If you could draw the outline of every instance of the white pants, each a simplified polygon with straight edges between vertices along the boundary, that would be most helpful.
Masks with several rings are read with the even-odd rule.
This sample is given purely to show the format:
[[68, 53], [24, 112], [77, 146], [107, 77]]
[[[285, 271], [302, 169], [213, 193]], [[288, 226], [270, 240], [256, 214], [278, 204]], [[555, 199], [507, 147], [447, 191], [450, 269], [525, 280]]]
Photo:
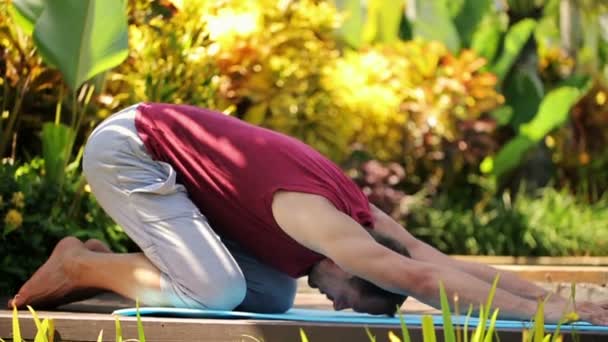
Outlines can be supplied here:
[[259, 312], [284, 312], [292, 306], [296, 288], [296, 280], [260, 262], [241, 249], [235, 242], [222, 240], [212, 229], [204, 216], [189, 198], [185, 186], [176, 182], [176, 172], [170, 164], [151, 159], [137, 134], [134, 121], [137, 104], [115, 114], [100, 124], [90, 136], [86, 146], [83, 161], [84, 173], [97, 200], [107, 213], [124, 229], [127, 234], [141, 249], [146, 256], [161, 272], [161, 289], [175, 307], [186, 307], [230, 310], [235, 309]]

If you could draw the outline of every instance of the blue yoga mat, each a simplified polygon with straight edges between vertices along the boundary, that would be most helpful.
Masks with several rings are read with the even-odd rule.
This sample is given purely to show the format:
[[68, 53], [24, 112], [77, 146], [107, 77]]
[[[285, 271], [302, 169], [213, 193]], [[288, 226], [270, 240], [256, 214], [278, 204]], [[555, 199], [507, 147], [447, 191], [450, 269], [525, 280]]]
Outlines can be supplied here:
[[[344, 324], [383, 325], [400, 325], [399, 317], [376, 316], [346, 311], [335, 311], [311, 309], [302, 309], [294, 308], [283, 314], [269, 314], [233, 311], [227, 311], [157, 307], [143, 307], [139, 309], [142, 316], [178, 317], [189, 318], [224, 319], [250, 319], [291, 321]], [[600, 332], [608, 334], [608, 326], [597, 326], [584, 322], [577, 322], [572, 324], [562, 326], [561, 329], [565, 331], [574, 330], [581, 332]], [[529, 328], [533, 325], [529, 322], [508, 320], [498, 320], [495, 326], [499, 329], [518, 329]], [[408, 326], [421, 326], [422, 315], [404, 314], [404, 320]], [[136, 308], [129, 308], [114, 311], [115, 315], [130, 316], [136, 316]], [[461, 316], [454, 316], [452, 320], [454, 324], [464, 325], [465, 317]], [[434, 315], [433, 319], [436, 326], [442, 326], [443, 320], [440, 315]], [[475, 327], [480, 321], [476, 318], [469, 318], [469, 326]], [[545, 330], [550, 331], [556, 330], [556, 325], [546, 323]]]

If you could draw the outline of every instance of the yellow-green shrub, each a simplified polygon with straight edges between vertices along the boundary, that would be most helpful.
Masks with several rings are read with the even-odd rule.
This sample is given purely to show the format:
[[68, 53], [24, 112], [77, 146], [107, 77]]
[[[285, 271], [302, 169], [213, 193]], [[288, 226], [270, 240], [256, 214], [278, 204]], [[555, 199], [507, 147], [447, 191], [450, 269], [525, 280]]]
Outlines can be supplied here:
[[229, 112], [250, 122], [269, 127], [296, 136], [336, 160], [343, 158], [347, 151], [347, 145], [351, 137], [348, 113], [340, 112], [320, 82], [320, 70], [331, 64], [339, 55], [333, 34], [340, 18], [336, 9], [329, 2], [304, 0], [289, 2], [263, 1], [257, 2], [228, 1], [213, 5], [208, 12], [209, 31], [219, 71], [219, 104]]
[[193, 0], [184, 2], [184, 7], [172, 15], [164, 16], [158, 11], [150, 11], [152, 1], [140, 0], [130, 1], [132, 23], [129, 27], [129, 59], [108, 75], [105, 93], [97, 99], [104, 108], [99, 115], [106, 116], [120, 107], [137, 102], [146, 101], [176, 103], [183, 103], [205, 107], [214, 108], [214, 99], [217, 82], [214, 82], [214, 77], [217, 73], [208, 49], [211, 42], [208, 35], [206, 22], [203, 18], [205, 14], [204, 0]]
[[[461, 164], [467, 162], [464, 155], [470, 147], [465, 139], [466, 123], [479, 119], [482, 113], [493, 110], [504, 101], [502, 96], [496, 92], [495, 87], [497, 81], [494, 75], [482, 71], [485, 61], [470, 51], [464, 51], [458, 56], [451, 55], [445, 46], [437, 42], [410, 41], [373, 47], [360, 52], [347, 54], [324, 70], [324, 85], [342, 111], [347, 113], [356, 133], [354, 140], [362, 144], [376, 159], [394, 161], [405, 164], [407, 175], [418, 174], [420, 166], [428, 170], [437, 169], [435, 164], [444, 160], [448, 152], [461, 156], [456, 162]], [[481, 127], [486, 132], [492, 128], [492, 124]]]

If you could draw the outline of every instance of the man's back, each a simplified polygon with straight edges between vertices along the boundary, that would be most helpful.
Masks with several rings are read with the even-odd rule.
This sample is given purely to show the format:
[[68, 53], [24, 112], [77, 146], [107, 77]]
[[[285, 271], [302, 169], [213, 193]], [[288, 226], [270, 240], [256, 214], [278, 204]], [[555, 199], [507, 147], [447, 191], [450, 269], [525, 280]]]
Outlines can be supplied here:
[[177, 170], [179, 181], [185, 185], [192, 200], [208, 218], [211, 224], [219, 235], [237, 241], [258, 258], [295, 277], [305, 274], [311, 266], [324, 257], [302, 246], [289, 237], [277, 225], [272, 215], [271, 207], [273, 196], [279, 190], [309, 193], [325, 197], [339, 210], [352, 217], [363, 225], [372, 225], [367, 199], [351, 180], [335, 165], [313, 149], [293, 138], [239, 120], [219, 113], [190, 106], [159, 104], [142, 104], [136, 119], [136, 127], [150, 154], [156, 159], [169, 163]]

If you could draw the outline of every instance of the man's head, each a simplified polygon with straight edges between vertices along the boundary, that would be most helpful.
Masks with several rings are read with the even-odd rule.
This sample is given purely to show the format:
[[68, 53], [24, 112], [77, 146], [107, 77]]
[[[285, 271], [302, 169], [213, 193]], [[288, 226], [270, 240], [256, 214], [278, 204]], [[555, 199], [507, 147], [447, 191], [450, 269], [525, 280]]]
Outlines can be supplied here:
[[[394, 315], [398, 307], [402, 305], [407, 296], [393, 293], [385, 290], [362, 278], [351, 275], [343, 270], [329, 259], [324, 259], [313, 267], [308, 277], [309, 285], [314, 288], [318, 288], [320, 292], [325, 294], [329, 299], [333, 301], [335, 310], [339, 310], [351, 308], [355, 311], [376, 314], [381, 314]], [[374, 230], [370, 228], [369, 233], [377, 242], [394, 251], [405, 256], [409, 257], [408, 251], [402, 244], [391, 238], [380, 234]]]

